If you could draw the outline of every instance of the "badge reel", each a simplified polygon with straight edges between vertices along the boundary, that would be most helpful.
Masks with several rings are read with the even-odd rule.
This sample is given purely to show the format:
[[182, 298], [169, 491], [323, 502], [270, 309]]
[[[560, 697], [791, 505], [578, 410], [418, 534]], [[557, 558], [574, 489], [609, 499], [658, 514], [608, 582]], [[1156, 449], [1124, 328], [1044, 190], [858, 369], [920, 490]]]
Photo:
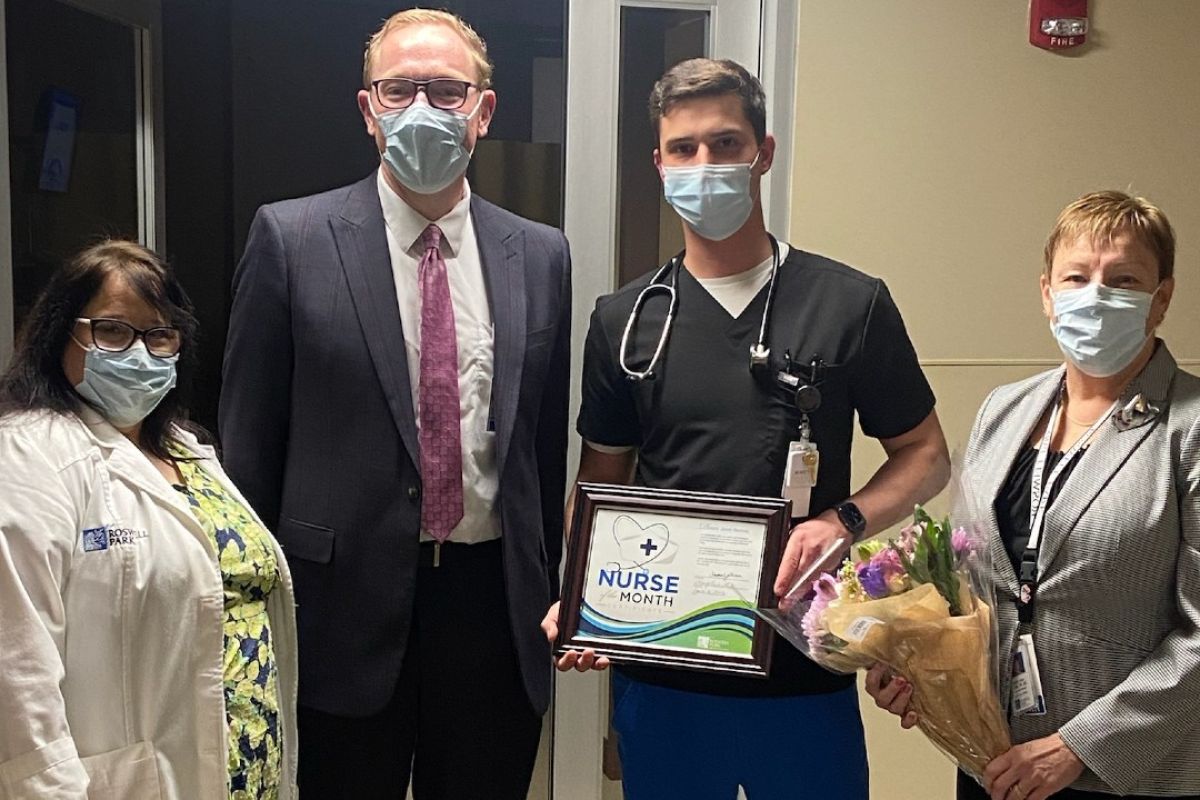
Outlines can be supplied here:
[[789, 376], [796, 380], [793, 401], [802, 414], [799, 429], [799, 438], [790, 443], [784, 478], [782, 497], [792, 501], [792, 517], [808, 517], [810, 509], [811, 490], [817, 485], [820, 459], [817, 445], [812, 441], [809, 414], [817, 410], [821, 403], [821, 392], [813, 383], [803, 382], [793, 376]]

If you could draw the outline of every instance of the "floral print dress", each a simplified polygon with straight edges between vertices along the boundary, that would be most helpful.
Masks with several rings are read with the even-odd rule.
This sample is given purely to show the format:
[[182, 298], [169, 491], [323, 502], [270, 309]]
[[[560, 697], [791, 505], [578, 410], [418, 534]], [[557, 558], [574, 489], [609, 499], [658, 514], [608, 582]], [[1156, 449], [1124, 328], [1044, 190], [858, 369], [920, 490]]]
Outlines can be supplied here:
[[[181, 460], [176, 463], [186, 485], [175, 487], [187, 497], [192, 512], [216, 546], [224, 588], [224, 640], [223, 669], [225, 712], [228, 725], [230, 800], [276, 800], [281, 782], [281, 739], [277, 672], [266, 601], [279, 579], [278, 563], [268, 534], [252, 517], [246, 508], [194, 460]], [[192, 455], [179, 449], [174, 455], [191, 459]]]

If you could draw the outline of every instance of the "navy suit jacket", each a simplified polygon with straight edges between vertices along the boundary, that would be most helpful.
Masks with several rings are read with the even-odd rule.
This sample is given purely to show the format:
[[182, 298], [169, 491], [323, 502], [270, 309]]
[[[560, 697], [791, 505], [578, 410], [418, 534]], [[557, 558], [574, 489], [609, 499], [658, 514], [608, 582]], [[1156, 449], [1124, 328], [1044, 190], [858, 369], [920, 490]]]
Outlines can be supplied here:
[[[321, 194], [267, 205], [258, 209], [236, 274], [219, 418], [226, 470], [280, 540], [293, 572], [298, 607], [301, 705], [329, 713], [357, 717], [380, 711], [392, 696], [404, 656], [412, 616], [418, 557], [421, 483], [417, 434], [403, 333], [375, 174], [357, 183]], [[471, 208], [494, 325], [494, 378], [491, 411], [496, 427], [499, 508], [509, 619], [529, 701], [539, 715], [547, 708], [551, 685], [550, 650], [538, 624], [557, 593], [565, 484], [571, 297], [569, 249], [561, 231], [515, 216], [473, 194]]]

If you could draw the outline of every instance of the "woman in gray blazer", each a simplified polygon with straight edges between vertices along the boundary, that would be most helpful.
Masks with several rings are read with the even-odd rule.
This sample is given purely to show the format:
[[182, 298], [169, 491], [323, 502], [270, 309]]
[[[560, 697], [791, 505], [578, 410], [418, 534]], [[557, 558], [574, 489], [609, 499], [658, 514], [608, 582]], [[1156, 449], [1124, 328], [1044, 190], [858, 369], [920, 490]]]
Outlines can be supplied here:
[[[1007, 705], [1015, 746], [986, 767], [986, 790], [959, 774], [959, 800], [1029, 800], [1128, 797], [1200, 797], [1200, 475], [1200, 378], [1180, 370], [1165, 343], [1154, 335], [1169, 306], [1173, 289], [1174, 234], [1163, 212], [1145, 200], [1109, 190], [1087, 195], [1064, 208], [1047, 242], [1041, 288], [1043, 309], [1065, 358], [1064, 366], [991, 392], [978, 413], [964, 459], [964, 476], [976, 496], [992, 501], [988, 516], [1002, 655], [1011, 669], [1001, 669], [1001, 698]], [[867, 688], [880, 706], [902, 716], [905, 728], [917, 722], [908, 708], [912, 689], [899, 678], [887, 682], [878, 666], [867, 675]]]

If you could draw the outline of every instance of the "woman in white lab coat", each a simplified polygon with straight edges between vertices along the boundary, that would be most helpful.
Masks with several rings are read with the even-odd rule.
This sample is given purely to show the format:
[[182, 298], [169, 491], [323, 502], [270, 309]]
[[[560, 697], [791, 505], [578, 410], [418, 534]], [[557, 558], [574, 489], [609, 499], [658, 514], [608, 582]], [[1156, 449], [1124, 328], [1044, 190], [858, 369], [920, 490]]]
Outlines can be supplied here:
[[108, 240], [82, 252], [54, 276], [30, 312], [11, 364], [0, 380], [0, 798], [184, 798], [188, 800], [295, 798], [296, 736], [294, 709], [296, 689], [294, 605], [290, 578], [281, 550], [222, 470], [211, 449], [200, 444], [186, 422], [176, 383], [186, 384], [196, 325], [187, 296], [158, 256], [134, 243]]

